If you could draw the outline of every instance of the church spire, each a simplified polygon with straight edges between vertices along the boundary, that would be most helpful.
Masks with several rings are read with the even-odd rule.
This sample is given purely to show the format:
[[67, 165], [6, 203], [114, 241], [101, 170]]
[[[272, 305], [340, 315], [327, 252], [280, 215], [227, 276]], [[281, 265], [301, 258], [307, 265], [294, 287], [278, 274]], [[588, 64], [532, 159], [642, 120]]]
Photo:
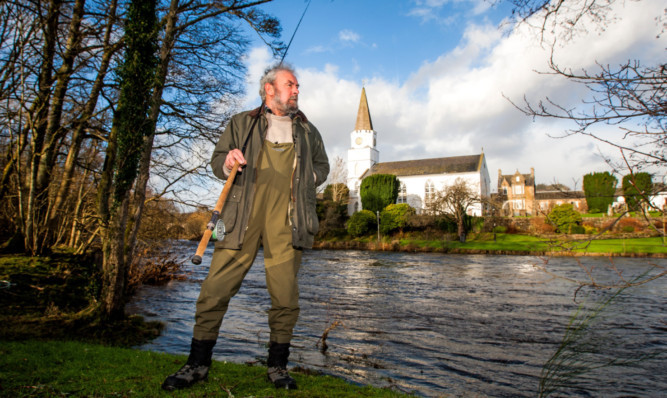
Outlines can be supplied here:
[[364, 86], [362, 90], [358, 113], [355, 127], [355, 131], [365, 130], [369, 131], [373, 130], [373, 128], [369, 109]]

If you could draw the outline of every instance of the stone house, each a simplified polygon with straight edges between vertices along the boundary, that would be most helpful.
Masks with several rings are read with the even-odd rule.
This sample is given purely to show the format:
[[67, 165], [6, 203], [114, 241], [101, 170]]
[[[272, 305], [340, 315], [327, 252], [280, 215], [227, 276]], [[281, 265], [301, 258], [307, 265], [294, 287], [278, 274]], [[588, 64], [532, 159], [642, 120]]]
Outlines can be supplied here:
[[513, 174], [503, 175], [500, 169], [498, 171], [498, 189], [497, 200], [502, 202], [502, 210], [500, 215], [513, 216], [532, 216], [548, 214], [554, 206], [566, 203], [571, 203], [576, 211], [583, 212], [587, 212], [587, 204], [583, 191], [564, 191], [560, 190], [540, 191], [536, 191], [534, 167], [529, 174], [522, 174], [518, 170]]

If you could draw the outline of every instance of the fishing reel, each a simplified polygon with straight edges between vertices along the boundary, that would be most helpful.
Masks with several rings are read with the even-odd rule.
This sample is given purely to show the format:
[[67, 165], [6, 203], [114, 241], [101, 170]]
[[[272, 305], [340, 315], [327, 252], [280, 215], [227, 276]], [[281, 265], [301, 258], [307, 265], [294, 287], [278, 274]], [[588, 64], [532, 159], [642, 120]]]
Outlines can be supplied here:
[[222, 219], [218, 219], [212, 231], [212, 233], [211, 237], [213, 240], [220, 241], [224, 240], [226, 233], [224, 222]]

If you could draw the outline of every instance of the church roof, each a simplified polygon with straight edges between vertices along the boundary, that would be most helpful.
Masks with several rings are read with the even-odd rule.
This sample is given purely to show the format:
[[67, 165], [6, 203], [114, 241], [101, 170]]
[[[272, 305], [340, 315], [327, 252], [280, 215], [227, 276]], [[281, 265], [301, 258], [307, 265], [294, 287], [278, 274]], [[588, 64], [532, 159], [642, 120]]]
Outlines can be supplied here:
[[412, 160], [406, 161], [386, 162], [378, 163], [372, 166], [370, 170], [365, 173], [361, 178], [374, 174], [392, 174], [398, 176], [408, 176], [438, 174], [477, 172], [481, 169], [482, 163], [485, 155], [483, 154], [439, 158]]
[[366, 130], [373, 130], [372, 122], [369, 109], [365, 91], [365, 88], [362, 88], [361, 98], [360, 101], [357, 118], [355, 126], [355, 131]]

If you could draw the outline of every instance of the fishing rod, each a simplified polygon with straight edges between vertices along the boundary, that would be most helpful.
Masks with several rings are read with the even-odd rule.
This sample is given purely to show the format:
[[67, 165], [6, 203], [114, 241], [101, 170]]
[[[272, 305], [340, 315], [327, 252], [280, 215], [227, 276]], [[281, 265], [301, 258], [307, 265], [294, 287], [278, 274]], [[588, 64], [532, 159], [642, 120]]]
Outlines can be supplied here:
[[[207, 224], [206, 228], [195, 253], [191, 260], [192, 263], [197, 265], [201, 264], [203, 255], [209, 242], [212, 237], [219, 240], [223, 240], [226, 233], [224, 225], [220, 216], [230, 190], [240, 166], [238, 159], [234, 164], [215, 206], [210, 220]], [[279, 65], [282, 65], [288, 51], [312, 0], [308, 0], [307, 4], [282, 56]], [[254, 120], [247, 135], [241, 151], [244, 156], [246, 148], [253, 131], [265, 105], [263, 100], [258, 115]]]

